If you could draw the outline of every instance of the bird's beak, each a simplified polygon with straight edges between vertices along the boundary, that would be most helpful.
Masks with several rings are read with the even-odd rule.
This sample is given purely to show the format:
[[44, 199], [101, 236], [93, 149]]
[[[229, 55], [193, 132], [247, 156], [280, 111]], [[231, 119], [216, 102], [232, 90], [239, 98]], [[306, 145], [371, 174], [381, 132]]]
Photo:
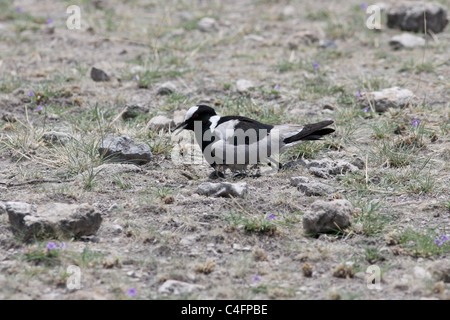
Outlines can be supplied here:
[[177, 135], [189, 124], [186, 121], [180, 124], [174, 129], [173, 134], [174, 132], [176, 136]]

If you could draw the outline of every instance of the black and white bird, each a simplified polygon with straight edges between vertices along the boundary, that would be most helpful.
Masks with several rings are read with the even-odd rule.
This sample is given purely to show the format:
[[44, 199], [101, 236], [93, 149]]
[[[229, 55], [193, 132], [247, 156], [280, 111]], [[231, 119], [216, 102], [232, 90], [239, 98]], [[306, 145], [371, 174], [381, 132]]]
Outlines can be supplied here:
[[205, 105], [197, 105], [190, 108], [187, 112], [183, 123], [179, 124], [174, 130], [176, 135], [184, 129], [194, 131], [196, 140], [199, 145], [206, 160], [215, 170], [215, 175], [222, 178], [226, 169], [230, 169], [233, 173], [245, 173], [247, 166], [262, 163], [273, 165], [278, 169], [279, 163], [273, 158], [282, 152], [306, 140], [320, 140], [322, 136], [335, 132], [333, 128], [325, 128], [333, 123], [331, 120], [302, 125], [290, 124], [265, 124], [243, 116], [218, 116], [214, 109]]

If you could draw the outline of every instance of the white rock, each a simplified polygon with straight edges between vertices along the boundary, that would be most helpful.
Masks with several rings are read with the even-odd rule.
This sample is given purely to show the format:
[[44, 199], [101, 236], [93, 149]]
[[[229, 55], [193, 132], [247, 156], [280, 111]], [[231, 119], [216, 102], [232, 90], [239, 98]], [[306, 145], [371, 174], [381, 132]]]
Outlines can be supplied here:
[[199, 185], [196, 192], [201, 195], [217, 197], [244, 197], [247, 193], [248, 190], [247, 183], [243, 182], [235, 183], [234, 184], [227, 182], [222, 182], [216, 183], [206, 182]]
[[252, 82], [248, 80], [244, 79], [241, 79], [236, 82], [236, 87], [238, 92], [244, 93], [253, 88], [254, 88], [254, 86]]
[[169, 117], [161, 116], [156, 116], [149, 121], [149, 128], [155, 131], [164, 130], [169, 130], [169, 129], [174, 127], [174, 122], [173, 120], [168, 118]]
[[164, 294], [172, 294], [176, 295], [192, 293], [192, 292], [205, 289], [205, 287], [200, 285], [192, 284], [180, 281], [174, 280], [167, 280], [158, 288], [158, 292]]
[[380, 91], [366, 92], [362, 93], [359, 99], [361, 103], [362, 107], [370, 107], [370, 103], [374, 107], [376, 112], [384, 112], [391, 108], [402, 108], [407, 106], [408, 104], [417, 102], [417, 97], [413, 93], [413, 92], [407, 89], [402, 89], [398, 87], [392, 87]]
[[171, 94], [177, 90], [177, 88], [175, 84], [169, 81], [160, 85], [157, 89], [157, 94], [160, 95], [167, 95]]
[[414, 276], [416, 278], [422, 280], [431, 280], [432, 276], [431, 275], [428, 271], [423, 268], [419, 266], [415, 266], [413, 270]]
[[393, 36], [389, 42], [389, 45], [394, 49], [396, 50], [402, 48], [409, 48], [422, 47], [425, 45], [425, 41], [423, 38], [407, 33], [402, 33], [404, 34]]
[[141, 66], [134, 66], [130, 68], [130, 72], [133, 74], [137, 74], [145, 71], [145, 68]]
[[205, 32], [211, 32], [216, 31], [219, 29], [217, 21], [215, 19], [208, 17], [204, 17], [198, 22], [197, 27], [200, 31]]

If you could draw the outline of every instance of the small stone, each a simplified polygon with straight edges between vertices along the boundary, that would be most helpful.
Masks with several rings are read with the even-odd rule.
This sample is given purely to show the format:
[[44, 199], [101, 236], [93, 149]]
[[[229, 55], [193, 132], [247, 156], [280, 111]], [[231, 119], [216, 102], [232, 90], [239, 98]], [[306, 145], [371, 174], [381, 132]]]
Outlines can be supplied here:
[[375, 109], [376, 112], [384, 112], [391, 108], [402, 108], [406, 107], [410, 104], [417, 102], [417, 97], [413, 93], [413, 92], [407, 89], [402, 89], [397, 87], [390, 88], [384, 89], [380, 91], [366, 92], [362, 93], [360, 98], [358, 100], [360, 101], [363, 108], [369, 108], [371, 104]]
[[300, 45], [304, 45], [308, 46], [313, 44], [319, 42], [319, 39], [317, 35], [313, 32], [308, 30], [306, 30], [298, 32], [289, 38], [288, 43], [288, 48], [291, 50], [296, 50]]
[[282, 18], [286, 19], [294, 16], [296, 12], [296, 10], [294, 6], [288, 5], [283, 8], [281, 15]]
[[295, 185], [299, 191], [303, 192], [306, 196], [322, 196], [329, 195], [335, 192], [334, 188], [328, 185], [318, 182], [312, 181], [305, 177], [294, 177], [289, 181], [291, 181], [291, 185]]
[[162, 294], [175, 294], [173, 295], [188, 294], [197, 291], [205, 289], [205, 287], [204, 286], [188, 283], [176, 280], [173, 280], [169, 279], [171, 280], [167, 280], [158, 288], [158, 292]]
[[144, 72], [145, 70], [146, 69], [142, 66], [137, 65], [130, 68], [130, 73], [134, 74], [138, 74]]
[[168, 131], [169, 129], [174, 127], [174, 122], [173, 120], [168, 118], [169, 117], [161, 116], [158, 116], [151, 118], [148, 125], [150, 126], [148, 127], [154, 131], [164, 130]]
[[313, 269], [310, 263], [309, 262], [305, 262], [302, 266], [302, 271], [304, 276], [307, 277], [311, 277], [313, 273]]
[[241, 79], [237, 81], [236, 84], [237, 91], [241, 93], [245, 93], [249, 91], [250, 89], [254, 88], [254, 86], [252, 82], [248, 80], [244, 79]]
[[426, 27], [428, 32], [438, 33], [443, 31], [448, 23], [447, 10], [443, 5], [435, 2], [407, 1], [403, 1], [391, 7], [387, 12], [387, 26], [390, 28], [398, 28], [405, 31], [422, 32], [424, 31], [424, 21], [426, 18]]
[[340, 265], [333, 271], [333, 275], [334, 277], [343, 278], [353, 278], [355, 274], [355, 272], [353, 268], [353, 266], [347, 265]]
[[6, 212], [6, 205], [5, 203], [0, 201], [0, 215], [5, 214]]
[[311, 206], [311, 210], [303, 216], [303, 227], [306, 234], [313, 234], [329, 232], [341, 230], [351, 225], [351, 216], [353, 212], [353, 207], [348, 200], [338, 199], [331, 201], [325, 201], [319, 200], [314, 202]]
[[337, 44], [336, 41], [332, 40], [324, 40], [319, 42], [319, 46], [320, 48], [329, 49], [335, 49], [337, 48]]
[[113, 233], [118, 234], [122, 233], [123, 231], [123, 227], [117, 224], [113, 224], [111, 228]]
[[315, 160], [308, 162], [306, 166], [310, 172], [319, 177], [324, 178], [329, 178], [332, 176], [340, 174], [344, 174], [347, 172], [354, 172], [358, 171], [358, 168], [348, 162], [341, 160], [322, 159], [320, 160]]
[[93, 80], [97, 82], [106, 81], [110, 81], [110, 78], [103, 70], [92, 67], [90, 75]]
[[66, 238], [94, 235], [99, 228], [102, 221], [101, 214], [88, 204], [80, 204], [50, 203], [43, 205], [37, 207], [26, 203], [16, 202], [6, 202], [6, 209], [13, 232], [25, 241], [36, 239]]
[[335, 189], [332, 187], [322, 183], [316, 182], [310, 182], [312, 183], [303, 184], [299, 184], [297, 188], [307, 196], [326, 196], [334, 193]]
[[309, 183], [310, 181], [310, 179], [306, 177], [300, 176], [296, 176], [298, 177], [291, 177], [290, 180], [290, 184], [293, 186], [298, 186], [300, 184], [305, 183]]
[[160, 85], [157, 89], [157, 94], [160, 95], [168, 95], [173, 93], [177, 90], [176, 85], [169, 81]]
[[52, 131], [44, 133], [42, 137], [45, 142], [51, 145], [57, 145], [55, 144], [64, 145], [67, 143], [72, 139], [71, 135], [67, 133], [54, 131]]
[[395, 50], [397, 50], [403, 48], [408, 48], [423, 47], [425, 44], [425, 40], [422, 38], [411, 34], [405, 33], [404, 34], [393, 36], [389, 42], [389, 45]]
[[201, 195], [217, 197], [243, 197], [247, 194], [248, 190], [247, 184], [245, 182], [235, 183], [234, 184], [227, 182], [222, 182], [216, 183], [206, 182], [199, 185], [196, 192]]
[[365, 164], [364, 160], [357, 156], [354, 156], [354, 158], [352, 162], [350, 163], [355, 166], [359, 169], [361, 170], [365, 168]]
[[204, 17], [198, 22], [197, 26], [198, 30], [202, 31], [203, 32], [209, 32], [218, 31], [219, 28], [218, 25], [217, 21], [215, 19], [208, 17]]
[[428, 271], [423, 268], [419, 266], [415, 266], [413, 270], [414, 277], [417, 279], [424, 280], [431, 280], [431, 275]]
[[140, 115], [143, 115], [148, 114], [149, 110], [149, 107], [139, 104], [129, 104], [131, 105], [126, 105], [126, 111], [122, 114], [122, 118], [125, 120], [135, 118]]
[[111, 137], [104, 140], [98, 149], [99, 153], [104, 157], [108, 157], [110, 160], [118, 162], [134, 162], [138, 164], [148, 163], [151, 159], [153, 157], [149, 146], [145, 144], [136, 144], [129, 136], [123, 135], [119, 137]]

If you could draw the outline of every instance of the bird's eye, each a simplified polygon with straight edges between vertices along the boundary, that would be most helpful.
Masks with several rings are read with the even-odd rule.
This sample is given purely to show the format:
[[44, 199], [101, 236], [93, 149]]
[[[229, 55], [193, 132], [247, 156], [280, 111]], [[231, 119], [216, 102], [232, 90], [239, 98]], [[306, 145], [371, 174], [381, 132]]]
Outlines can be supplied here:
[[199, 115], [196, 113], [194, 114], [193, 114], [192, 118], [195, 119], [197, 119]]

